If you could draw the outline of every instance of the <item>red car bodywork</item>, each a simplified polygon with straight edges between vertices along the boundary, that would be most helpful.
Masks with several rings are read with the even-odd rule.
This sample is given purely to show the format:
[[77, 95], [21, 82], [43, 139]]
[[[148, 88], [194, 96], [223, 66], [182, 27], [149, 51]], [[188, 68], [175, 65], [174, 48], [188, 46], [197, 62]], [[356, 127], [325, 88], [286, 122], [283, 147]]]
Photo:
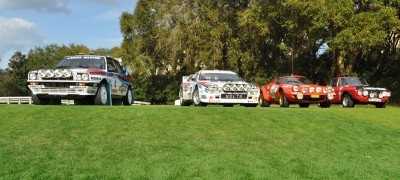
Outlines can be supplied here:
[[345, 107], [353, 107], [357, 104], [374, 104], [377, 108], [382, 108], [386, 107], [388, 101], [391, 94], [392, 93], [385, 88], [375, 87], [370, 87], [367, 82], [363, 78], [355, 77], [335, 77], [337, 78], [332, 78], [330, 84], [333, 88], [337, 96], [335, 96], [332, 102], [336, 104], [341, 104]]
[[283, 76], [275, 79], [271, 82], [261, 88], [260, 105], [264, 107], [269, 107], [270, 104], [274, 103], [278, 103], [282, 107], [287, 107], [291, 104], [299, 104], [300, 107], [308, 107], [310, 103], [320, 103], [320, 107], [330, 107], [332, 99], [334, 95], [331, 87], [321, 86], [316, 84], [312, 84], [310, 80], [303, 76]]

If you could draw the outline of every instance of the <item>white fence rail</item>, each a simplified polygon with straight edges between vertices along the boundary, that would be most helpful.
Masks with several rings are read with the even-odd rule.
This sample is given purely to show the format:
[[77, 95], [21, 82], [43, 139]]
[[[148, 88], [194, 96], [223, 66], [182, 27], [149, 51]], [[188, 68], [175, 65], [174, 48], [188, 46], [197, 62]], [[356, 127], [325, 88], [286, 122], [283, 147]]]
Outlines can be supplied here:
[[[0, 97], [0, 104], [32, 104], [32, 98], [29, 96], [17, 96], [13, 97]], [[73, 105], [74, 103], [74, 101], [72, 100], [67, 100], [63, 99], [61, 102], [62, 104], [67, 105]], [[133, 105], [150, 105], [150, 103], [148, 102], [136, 101], [135, 100]]]
[[0, 97], [0, 104], [32, 104], [32, 100], [30, 96], [22, 96], [18, 97]]

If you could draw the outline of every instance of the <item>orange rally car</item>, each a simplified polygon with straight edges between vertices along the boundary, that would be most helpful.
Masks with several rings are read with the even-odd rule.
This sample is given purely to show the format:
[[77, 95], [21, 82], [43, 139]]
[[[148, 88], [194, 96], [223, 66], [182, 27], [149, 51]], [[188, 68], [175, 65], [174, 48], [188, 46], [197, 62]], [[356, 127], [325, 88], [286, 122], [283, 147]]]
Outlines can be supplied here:
[[271, 103], [276, 103], [280, 105], [280, 107], [289, 107], [290, 104], [299, 104], [299, 106], [307, 108], [312, 103], [319, 103], [319, 107], [327, 108], [331, 106], [332, 100], [334, 97], [333, 87], [329, 86], [321, 86], [317, 84], [313, 84], [307, 77], [301, 76], [296, 75], [294, 76], [288, 76], [278, 77], [268, 84], [262, 87], [260, 96], [259, 101], [260, 107], [269, 107]]

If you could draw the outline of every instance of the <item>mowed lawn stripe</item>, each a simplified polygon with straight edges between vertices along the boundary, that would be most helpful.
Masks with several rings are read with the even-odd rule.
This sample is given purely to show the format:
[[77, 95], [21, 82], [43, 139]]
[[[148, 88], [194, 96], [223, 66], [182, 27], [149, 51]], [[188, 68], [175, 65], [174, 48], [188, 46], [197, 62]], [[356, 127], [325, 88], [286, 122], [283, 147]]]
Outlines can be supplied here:
[[106, 178], [177, 179], [199, 178], [206, 179], [257, 179], [261, 178], [276, 179], [298, 178], [303, 179], [317, 178], [322, 179], [393, 179], [399, 177], [400, 157], [400, 131], [399, 108], [392, 107], [381, 109], [364, 107], [349, 109], [336, 107], [325, 109], [311, 107], [307, 109], [299, 108], [249, 108], [241, 107], [225, 108], [217, 106], [201, 107], [155, 106], [110, 107], [98, 106], [45, 106], [23, 105], [0, 105], [1, 120], [0, 127], [0, 179], [39, 178]]

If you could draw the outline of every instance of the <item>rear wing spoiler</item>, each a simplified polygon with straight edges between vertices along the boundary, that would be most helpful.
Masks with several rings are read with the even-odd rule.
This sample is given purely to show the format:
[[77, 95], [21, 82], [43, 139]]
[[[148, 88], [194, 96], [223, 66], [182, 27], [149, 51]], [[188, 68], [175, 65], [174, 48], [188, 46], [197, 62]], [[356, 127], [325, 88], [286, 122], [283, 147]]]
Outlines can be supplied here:
[[186, 83], [188, 80], [189, 76], [183, 76], [182, 79], [182, 83]]

